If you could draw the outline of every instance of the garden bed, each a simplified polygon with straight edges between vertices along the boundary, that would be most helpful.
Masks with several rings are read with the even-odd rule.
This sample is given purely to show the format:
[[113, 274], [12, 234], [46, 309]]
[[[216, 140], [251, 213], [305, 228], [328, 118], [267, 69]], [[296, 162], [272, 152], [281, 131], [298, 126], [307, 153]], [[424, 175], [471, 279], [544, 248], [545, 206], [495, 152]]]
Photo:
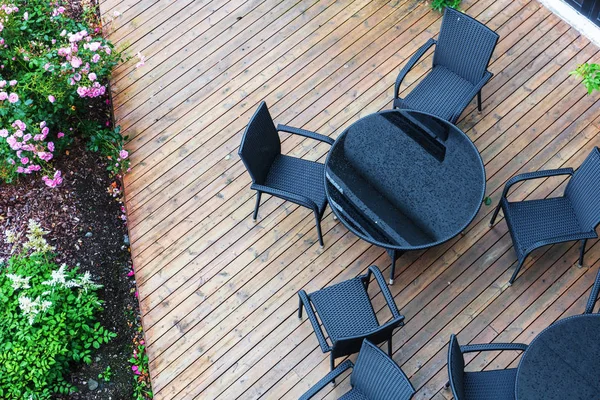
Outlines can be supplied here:
[[[48, 377], [49, 391], [71, 394], [55, 394], [52, 398], [71, 399], [146, 399], [151, 397], [137, 297], [131, 262], [120, 179], [128, 164], [119, 131], [111, 125], [109, 95], [105, 89], [110, 68], [120, 56], [100, 36], [101, 29], [94, 5], [86, 0], [54, 3], [16, 1], [11, 3], [0, 0], [0, 39], [5, 46], [0, 73], [0, 142], [0, 178], [10, 183], [0, 183], [0, 226], [7, 239], [0, 241], [0, 257], [5, 265], [0, 294], [7, 303], [5, 311], [8, 317], [0, 333], [0, 357], [6, 360], [0, 385], [0, 398], [19, 391], [9, 381], [17, 383], [23, 373], [23, 382], [31, 382], [30, 394], [36, 379], [43, 375], [20, 370], [37, 364], [49, 376], [59, 369], [53, 368], [54, 356], [81, 361], [67, 363], [69, 371], [57, 380]], [[27, 363], [18, 367], [21, 348], [16, 350], [10, 338], [17, 338], [31, 348], [31, 340], [53, 323], [75, 338], [86, 337], [89, 342], [77, 351], [77, 344], [64, 343], [65, 349], [74, 345], [67, 356], [59, 356], [60, 351], [50, 350], [51, 358], [26, 356]], [[80, 298], [93, 298], [98, 295], [103, 311], [90, 303], [91, 320], [79, 319], [94, 332], [107, 330], [102, 341], [96, 333], [88, 334], [71, 320], [67, 309], [66, 326], [60, 322], [65, 304], [78, 304]], [[52, 249], [36, 258], [36, 251], [22, 246], [32, 240], [25, 235], [33, 222], [45, 231], [44, 238]], [[68, 272], [75, 266], [78, 275], [60, 275], [63, 263]], [[89, 273], [93, 282], [102, 286], [85, 286], [84, 273]], [[41, 267], [45, 263], [52, 268], [51, 281]], [[40, 394], [34, 389], [32, 398], [48, 398], [48, 394]], [[48, 343], [59, 344], [66, 339], [54, 337]], [[25, 262], [15, 264], [15, 255]], [[35, 309], [37, 300], [43, 300], [39, 309]], [[58, 293], [65, 293], [62, 304]], [[71, 27], [61, 32], [65, 23]], [[87, 318], [82, 311], [77, 318]], [[64, 377], [66, 385], [59, 382]]]
[[[97, 155], [87, 152], [82, 144], [76, 142], [66, 154], [61, 155], [55, 164], [58, 169], [66, 171], [64, 182], [59, 188], [50, 189], [37, 177], [24, 178], [15, 184], [0, 186], [0, 226], [3, 231], [10, 230], [25, 231], [28, 219], [34, 219], [50, 232], [47, 236], [48, 243], [56, 247], [57, 264], [80, 265], [80, 271], [89, 271], [96, 282], [104, 286], [99, 293], [104, 302], [104, 310], [98, 317], [99, 322], [106, 328], [117, 333], [117, 337], [98, 349], [90, 365], [80, 364], [74, 368], [70, 382], [81, 390], [67, 398], [76, 399], [131, 399], [133, 391], [133, 374], [129, 360], [132, 354], [133, 339], [138, 333], [138, 319], [139, 311], [133, 278], [126, 276], [131, 268], [126, 226], [122, 218], [121, 204], [107, 190], [113, 183], [109, 179], [104, 165]], [[1, 257], [7, 257], [12, 246], [2, 241], [0, 247]], [[111, 376], [109, 383], [98, 377], [105, 369], [110, 366]], [[88, 382], [91, 378], [100, 384], [95, 390], [89, 390]]]

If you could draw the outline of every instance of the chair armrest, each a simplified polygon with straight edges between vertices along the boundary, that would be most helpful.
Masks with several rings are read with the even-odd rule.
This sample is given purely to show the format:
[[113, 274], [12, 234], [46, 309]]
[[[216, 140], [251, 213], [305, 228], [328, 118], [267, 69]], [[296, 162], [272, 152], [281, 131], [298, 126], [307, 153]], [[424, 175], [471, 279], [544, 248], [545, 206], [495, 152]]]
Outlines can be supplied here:
[[399, 90], [401, 82], [402, 82], [407, 74], [418, 61], [430, 47], [438, 42], [432, 38], [419, 48], [415, 54], [411, 57], [409, 61], [400, 71], [395, 83], [394, 98], [398, 98], [399, 94]]
[[495, 351], [512, 350], [525, 351], [529, 347], [525, 344], [515, 343], [490, 343], [488, 344], [480, 344], [460, 346], [461, 352], [464, 353], [474, 352], [489, 351]]
[[318, 207], [316, 203], [312, 200], [307, 197], [282, 190], [273, 188], [259, 184], [254, 183], [251, 185], [251, 189], [253, 189], [262, 192], [291, 201], [309, 208], [318, 213]]
[[327, 136], [319, 134], [315, 132], [310, 131], [285, 125], [279, 124], [277, 126], [277, 130], [294, 134], [310, 138], [333, 145], [334, 141], [333, 139]]
[[538, 248], [543, 246], [566, 242], [597, 238], [598, 237], [595, 231], [591, 231], [589, 232], [585, 232], [566, 235], [557, 236], [535, 242], [523, 250], [525, 253], [529, 253], [534, 250]]
[[368, 274], [373, 274], [379, 286], [389, 308], [390, 308], [393, 318], [400, 318], [404, 319], [404, 316], [401, 315], [399, 311], [392, 295], [390, 291], [386, 281], [381, 272], [378, 268], [374, 266], [370, 266], [368, 270]]
[[456, 109], [452, 115], [450, 121], [454, 123], [460, 116], [464, 110], [468, 105], [471, 101], [489, 80], [492, 78], [493, 74], [487, 70], [484, 75], [477, 85], [475, 85], [470, 93], [466, 95], [464, 100]]
[[599, 291], [600, 293], [600, 269], [597, 275], [588, 300], [584, 314], [588, 314], [592, 313], [594, 307], [596, 302], [597, 302]]
[[308, 297], [304, 290], [300, 290], [298, 293], [300, 299], [303, 305], [309, 319], [312, 325], [318, 340], [320, 346], [323, 352], [331, 351], [331, 346], [327, 342], [320, 326]]
[[561, 175], [572, 175], [574, 171], [572, 168], [563, 168], [561, 169], [547, 170], [525, 173], [514, 176], [508, 180], [503, 191], [501, 198], [506, 198], [508, 191], [512, 185], [521, 181]]
[[339, 376], [348, 369], [353, 368], [353, 364], [350, 360], [346, 360], [320, 380], [312, 387], [298, 399], [300, 400], [308, 400], [314, 396], [328, 384]]

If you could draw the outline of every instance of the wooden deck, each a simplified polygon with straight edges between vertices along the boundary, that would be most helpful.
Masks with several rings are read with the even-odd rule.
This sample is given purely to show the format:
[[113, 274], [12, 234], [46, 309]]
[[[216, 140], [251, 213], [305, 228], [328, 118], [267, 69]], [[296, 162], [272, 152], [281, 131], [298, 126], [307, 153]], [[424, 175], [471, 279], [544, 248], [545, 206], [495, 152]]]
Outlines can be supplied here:
[[[311, 211], [264, 195], [257, 224], [251, 220], [255, 194], [249, 190], [250, 179], [236, 153], [242, 132], [259, 101], [266, 100], [276, 121], [335, 137], [358, 117], [390, 107], [394, 80], [400, 68], [424, 41], [438, 33], [442, 15], [429, 9], [428, 2], [413, 0], [300, 1], [290, 0], [102, 0], [101, 7], [112, 41], [132, 55], [139, 52], [146, 57], [145, 66], [135, 69], [136, 57], [115, 69], [112, 89], [115, 115], [129, 141], [133, 169], [125, 180], [131, 244], [156, 399], [296, 398], [329, 370], [328, 357], [321, 352], [308, 320], [297, 319], [297, 291], [303, 287], [309, 292], [364, 272], [369, 265], [376, 264], [387, 274], [390, 260], [383, 251], [357, 239], [327, 211], [323, 221], [325, 249], [319, 249]], [[433, 249], [404, 255], [399, 261], [393, 295], [408, 324], [394, 335], [394, 357], [418, 389], [417, 399], [451, 399], [451, 393], [445, 389], [447, 342], [451, 333], [457, 333], [461, 342], [529, 341], [542, 329], [563, 316], [581, 312], [600, 262], [600, 244], [589, 242], [585, 268], [576, 268], [578, 247], [572, 243], [545, 248], [535, 252], [512, 287], [506, 285], [515, 264], [515, 254], [503, 220], [491, 231], [487, 225], [493, 208], [485, 205], [463, 235]], [[486, 164], [488, 194], [496, 204], [505, 181], [516, 173], [565, 166], [578, 166], [594, 145], [599, 145], [600, 102], [568, 74], [578, 63], [600, 60], [599, 49], [534, 0], [463, 0], [462, 9], [496, 31], [501, 36], [489, 68], [495, 75], [483, 90], [483, 112], [478, 114], [473, 101], [458, 124], [474, 141]], [[283, 134], [282, 152], [322, 162], [329, 146]], [[563, 178], [527, 182], [513, 190], [512, 199], [550, 196], [563, 190]], [[477, 369], [516, 366], [517, 352], [485, 353], [470, 359], [468, 368]], [[429, 69], [432, 52], [409, 74], [405, 92]], [[380, 293], [372, 292], [379, 318], [389, 317]], [[346, 378], [336, 388], [328, 387], [322, 394], [328, 399], [348, 388]]]

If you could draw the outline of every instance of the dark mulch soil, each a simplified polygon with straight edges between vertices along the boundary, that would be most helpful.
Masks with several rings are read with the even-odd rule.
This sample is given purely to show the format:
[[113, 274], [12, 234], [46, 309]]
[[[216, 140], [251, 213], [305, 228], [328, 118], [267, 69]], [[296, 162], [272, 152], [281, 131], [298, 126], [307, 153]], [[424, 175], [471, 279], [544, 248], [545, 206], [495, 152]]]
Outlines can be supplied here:
[[[39, 174], [11, 185], [0, 184], [0, 233], [8, 229], [23, 231], [31, 218], [41, 223], [43, 228], [50, 231], [47, 237], [49, 243], [57, 248], [58, 262], [72, 266], [80, 264], [80, 271], [90, 271], [97, 282], [104, 286], [99, 295], [105, 302], [104, 311], [99, 317], [101, 324], [119, 335], [108, 344], [101, 347], [94, 356], [92, 364], [75, 366], [71, 378], [72, 383], [80, 389], [68, 399], [132, 399], [133, 375], [128, 361], [132, 353], [132, 339], [136, 333], [136, 319], [139, 314], [138, 304], [134, 294], [134, 279], [126, 277], [131, 265], [126, 227], [121, 218], [121, 206], [107, 191], [111, 184], [106, 170], [96, 154], [87, 152], [81, 143], [74, 142], [67, 154], [62, 155], [54, 165], [64, 173], [64, 182], [59, 188], [51, 189], [44, 185]], [[109, 383], [97, 377], [107, 366], [111, 366], [112, 376]], [[7, 257], [10, 248], [1, 238], [0, 243], [0, 257]], [[88, 387], [89, 378], [99, 382], [99, 387], [92, 391]]]

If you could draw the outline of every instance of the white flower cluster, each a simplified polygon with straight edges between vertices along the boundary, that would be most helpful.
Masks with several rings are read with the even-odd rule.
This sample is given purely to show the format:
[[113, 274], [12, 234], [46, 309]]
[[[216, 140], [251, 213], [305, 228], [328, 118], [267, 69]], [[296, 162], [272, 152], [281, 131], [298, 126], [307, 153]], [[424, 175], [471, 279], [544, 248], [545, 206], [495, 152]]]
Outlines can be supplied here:
[[5, 233], [5, 243], [10, 244], [15, 244], [18, 239], [19, 235], [17, 235], [14, 231], [10, 230], [6, 230]]
[[34, 323], [36, 317], [39, 313], [47, 310], [52, 304], [52, 302], [44, 300], [41, 300], [40, 295], [34, 300], [26, 296], [21, 296], [19, 299], [19, 306], [23, 313], [28, 319], [30, 326]]
[[45, 253], [51, 251], [55, 249], [54, 247], [49, 245], [43, 236], [50, 232], [42, 229], [41, 225], [33, 219], [30, 219], [28, 225], [28, 233], [26, 236], [28, 240], [27, 242], [23, 244], [23, 249], [26, 251], [32, 250], [32, 253]]
[[30, 288], [29, 282], [31, 278], [32, 277], [21, 277], [17, 275], [13, 274], [6, 274], [6, 277], [10, 279], [12, 282], [12, 286], [14, 290], [22, 289], [26, 289]]
[[101, 285], [96, 284], [92, 281], [90, 273], [86, 271], [81, 277], [71, 280], [67, 280], [66, 269], [66, 264], [62, 264], [58, 270], [52, 271], [50, 280], [42, 282], [43, 285], [56, 286], [60, 286], [66, 288], [80, 288], [87, 292], [88, 289], [97, 289], [101, 287]]

